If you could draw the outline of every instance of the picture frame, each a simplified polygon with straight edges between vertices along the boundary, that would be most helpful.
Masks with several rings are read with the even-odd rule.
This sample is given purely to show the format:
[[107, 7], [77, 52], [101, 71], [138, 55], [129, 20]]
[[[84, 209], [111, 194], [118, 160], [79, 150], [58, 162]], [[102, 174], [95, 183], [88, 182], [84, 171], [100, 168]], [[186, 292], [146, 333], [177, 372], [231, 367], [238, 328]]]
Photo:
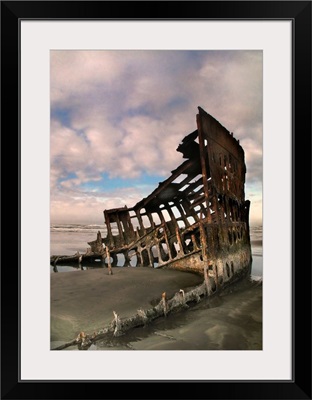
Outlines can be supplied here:
[[[2, 264], [1, 272], [2, 282], [1, 286], [2, 292], [1, 322], [2, 346], [1, 395], [3, 399], [85, 398], [89, 399], [103, 397], [103, 393], [113, 393], [118, 399], [121, 395], [116, 388], [116, 383], [122, 384], [123, 397], [136, 399], [157, 398], [206, 398], [230, 399], [234, 398], [293, 399], [311, 399], [311, 268], [311, 259], [309, 253], [307, 261], [306, 249], [310, 249], [311, 213], [311, 190], [298, 190], [300, 179], [303, 170], [306, 189], [311, 189], [311, 168], [307, 168], [307, 162], [311, 165], [311, 1], [292, 1], [270, 2], [263, 1], [221, 2], [171, 2], [175, 9], [173, 18], [168, 11], [168, 3], [156, 2], [127, 2], [134, 6], [130, 8], [123, 2], [26, 2], [3, 1], [1, 5], [2, 43], [2, 149], [18, 147], [18, 261], [19, 269], [13, 266], [16, 261]], [[21, 69], [19, 53], [20, 49], [20, 25], [22, 20], [59, 20], [57, 19], [108, 20], [192, 20], [288, 20], [292, 21], [293, 48], [292, 55], [293, 76], [292, 89], [293, 114], [292, 137], [292, 278], [292, 334], [293, 338], [292, 359], [292, 379], [285, 381], [281, 380], [257, 381], [205, 381], [201, 380], [183, 381], [162, 380], [140, 381], [88, 381], [22, 380], [20, 374], [21, 334], [20, 327], [21, 293], [23, 289], [20, 284], [21, 248], [23, 240], [21, 236], [21, 215], [23, 207], [21, 172], [21, 130], [20, 121], [21, 105], [20, 101]], [[307, 233], [299, 226], [299, 221], [307, 221], [308, 225]], [[12, 179], [9, 174], [4, 179], [3, 174], [2, 189]], [[7, 240], [2, 255], [2, 261], [7, 251]], [[37, 336], [34, 332], [34, 351]], [[299, 262], [301, 254], [305, 255], [303, 261]], [[305, 268], [303, 278], [301, 268]], [[2, 196], [3, 202], [8, 196]], [[183, 383], [183, 395], [180, 387]], [[13, 130], [14, 134], [6, 135]], [[207, 361], [207, 368], [211, 367]]]

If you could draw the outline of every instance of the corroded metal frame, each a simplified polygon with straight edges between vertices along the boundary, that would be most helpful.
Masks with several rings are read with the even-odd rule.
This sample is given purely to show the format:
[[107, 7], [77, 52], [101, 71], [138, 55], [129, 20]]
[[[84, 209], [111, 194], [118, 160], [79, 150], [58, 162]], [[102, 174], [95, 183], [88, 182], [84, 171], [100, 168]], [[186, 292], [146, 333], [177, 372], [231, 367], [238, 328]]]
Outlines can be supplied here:
[[[197, 129], [185, 137], [176, 150], [182, 153], [185, 161], [172, 172], [171, 176], [164, 181], [149, 195], [130, 208], [124, 207], [104, 210], [104, 219], [107, 229], [107, 236], [102, 240], [108, 252], [108, 259], [112, 258], [113, 266], [117, 265], [118, 255], [124, 255], [124, 266], [129, 266], [132, 256], [136, 258], [135, 266], [147, 266], [161, 268], [168, 268], [196, 272], [204, 275], [205, 268], [209, 268], [209, 279], [211, 290], [214, 291], [225, 282], [241, 276], [242, 270], [249, 270], [252, 262], [250, 240], [249, 217], [250, 200], [245, 200], [245, 178], [246, 170], [244, 150], [230, 132], [215, 119], [199, 106], [196, 117]], [[89, 243], [94, 252], [102, 253], [98, 240]]]

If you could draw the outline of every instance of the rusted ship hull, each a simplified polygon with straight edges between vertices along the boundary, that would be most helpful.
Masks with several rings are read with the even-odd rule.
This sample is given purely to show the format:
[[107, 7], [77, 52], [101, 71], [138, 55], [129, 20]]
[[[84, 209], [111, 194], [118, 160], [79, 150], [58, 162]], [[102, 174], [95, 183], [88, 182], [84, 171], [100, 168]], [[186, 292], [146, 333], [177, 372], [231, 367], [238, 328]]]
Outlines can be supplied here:
[[199, 107], [199, 112], [196, 117], [197, 129], [183, 139], [177, 150], [183, 154], [184, 162], [148, 196], [130, 208], [126, 207], [104, 210], [104, 217], [107, 233], [103, 240], [99, 231], [96, 241], [89, 242], [91, 254], [100, 256], [110, 266], [116, 266], [120, 258], [124, 259], [124, 266], [134, 265], [190, 271], [204, 275], [213, 291], [224, 283], [239, 277], [250, 270], [252, 260], [249, 225], [249, 215], [250, 201], [246, 200], [244, 191], [246, 170], [244, 151], [233, 135], [214, 118]]
[[104, 217], [108, 235], [102, 240], [114, 265], [119, 255], [123, 254], [126, 266], [135, 256], [137, 266], [144, 266], [170, 268], [204, 274], [206, 268], [214, 286], [218, 286], [244, 271], [248, 271], [252, 262], [249, 226], [249, 214], [250, 202], [246, 200], [244, 190], [246, 169], [244, 151], [233, 135], [216, 120], [199, 107], [199, 112], [196, 117], [197, 129], [184, 138], [177, 150], [182, 153], [185, 160], [178, 168], [147, 197], [143, 199], [132, 208], [124, 207], [104, 211]]

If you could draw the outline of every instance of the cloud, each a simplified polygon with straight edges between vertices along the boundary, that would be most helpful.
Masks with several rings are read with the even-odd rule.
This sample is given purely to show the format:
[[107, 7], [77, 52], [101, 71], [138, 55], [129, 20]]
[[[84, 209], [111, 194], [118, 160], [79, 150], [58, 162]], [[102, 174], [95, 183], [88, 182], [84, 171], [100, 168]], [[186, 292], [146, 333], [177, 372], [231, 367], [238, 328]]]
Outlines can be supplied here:
[[51, 51], [50, 55], [51, 75], [51, 100], [52, 106], [56, 104], [68, 107], [68, 101], [72, 100], [74, 105], [79, 105], [81, 99], [79, 97], [85, 94], [87, 96], [93, 91], [97, 92], [99, 86], [105, 84], [110, 85], [111, 82], [119, 76], [123, 66], [113, 54], [108, 51], [104, 53], [100, 51], [76, 51]]
[[[92, 193], [77, 190], [74, 192], [65, 190], [58, 191], [51, 197], [50, 212], [50, 218], [53, 223], [72, 223], [77, 222], [89, 224], [104, 224], [103, 210], [107, 209], [126, 206], [130, 207], [136, 204], [145, 195], [141, 188], [132, 187], [128, 188], [119, 189], [109, 192]], [[151, 192], [154, 188], [149, 188]]]
[[[129, 180], [129, 191], [110, 192], [110, 197], [105, 199], [106, 203], [115, 207], [122, 203], [121, 196], [127, 195], [126, 199], [133, 200], [139, 193], [143, 198], [150, 192], [136, 192], [132, 185], [133, 180], [148, 175], [166, 178], [182, 161], [182, 155], [175, 151], [184, 136], [196, 129], [197, 106], [201, 106], [235, 135], [245, 149], [247, 169], [247, 184], [261, 188], [262, 176], [262, 51], [51, 51], [51, 217], [56, 218], [91, 218], [89, 211], [90, 207], [104, 204], [104, 197], [93, 198], [86, 187], [90, 182], [102, 184], [103, 175], [111, 179]], [[133, 199], [128, 197], [131, 191], [136, 193]], [[79, 201], [73, 197], [76, 192], [80, 194]], [[261, 201], [261, 191], [257, 190]], [[96, 192], [101, 192], [101, 186]]]
[[247, 166], [247, 171], [246, 176], [249, 182], [262, 182], [263, 161], [262, 158], [262, 148], [256, 140], [252, 138], [246, 138], [242, 140], [241, 144], [244, 150], [245, 154], [245, 162]]

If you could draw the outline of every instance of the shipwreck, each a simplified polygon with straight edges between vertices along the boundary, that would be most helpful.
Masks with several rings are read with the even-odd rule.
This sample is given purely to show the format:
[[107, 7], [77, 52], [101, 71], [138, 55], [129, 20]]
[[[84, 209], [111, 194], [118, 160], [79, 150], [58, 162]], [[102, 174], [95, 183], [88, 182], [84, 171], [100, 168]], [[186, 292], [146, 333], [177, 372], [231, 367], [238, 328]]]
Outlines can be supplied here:
[[101, 265], [108, 268], [108, 273], [112, 275], [112, 267], [120, 265], [122, 259], [124, 266], [167, 268], [197, 273], [203, 276], [203, 283], [186, 291], [181, 289], [170, 299], [163, 292], [158, 305], [146, 310], [138, 309], [136, 314], [122, 319], [114, 310], [112, 323], [91, 335], [81, 331], [75, 339], [56, 348], [58, 350], [77, 345], [79, 350], [87, 350], [91, 344], [103, 339], [121, 335], [132, 328], [145, 325], [156, 318], [184, 309], [206, 297], [213, 296], [233, 283], [249, 275], [252, 263], [249, 223], [250, 200], [245, 200], [245, 182], [246, 170], [244, 150], [232, 134], [214, 118], [200, 107], [196, 117], [197, 129], [183, 139], [177, 150], [182, 153], [185, 160], [149, 195], [130, 208], [125, 207], [104, 210], [104, 219], [107, 231], [105, 237], [98, 231], [96, 240], [88, 242], [89, 246], [85, 254], [76, 254], [72, 256], [51, 256], [50, 262], [56, 269], [58, 264], [82, 263], [86, 261], [102, 261]]
[[50, 261], [52, 265], [100, 259], [110, 268], [118, 265], [118, 260], [123, 259], [123, 266], [133, 266], [133, 259], [136, 266], [167, 268], [193, 272], [208, 276], [213, 291], [224, 283], [242, 275], [250, 269], [252, 260], [249, 225], [250, 200], [245, 200], [245, 183], [246, 169], [244, 151], [239, 143], [229, 131], [199, 106], [196, 117], [197, 129], [186, 136], [178, 146], [177, 151], [182, 153], [185, 160], [149, 195], [130, 208], [124, 207], [104, 210], [104, 221], [108, 232], [103, 239], [99, 231], [96, 240], [88, 242], [90, 247], [85, 254], [76, 254], [72, 256], [51, 256]]

